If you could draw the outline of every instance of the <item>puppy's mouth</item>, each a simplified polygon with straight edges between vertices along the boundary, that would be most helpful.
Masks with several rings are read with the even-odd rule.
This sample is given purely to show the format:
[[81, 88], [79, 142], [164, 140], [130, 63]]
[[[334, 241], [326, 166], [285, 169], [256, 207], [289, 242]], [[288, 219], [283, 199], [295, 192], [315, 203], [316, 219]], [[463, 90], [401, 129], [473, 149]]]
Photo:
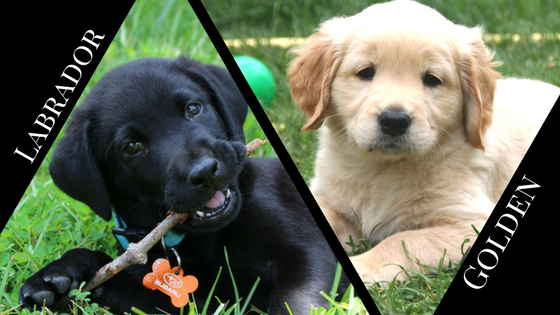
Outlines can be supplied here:
[[391, 154], [407, 153], [411, 151], [411, 149], [407, 140], [405, 137], [380, 137], [377, 142], [369, 147], [368, 151], [371, 152], [375, 151], [384, 153]]
[[211, 219], [215, 218], [219, 216], [225, 212], [231, 207], [233, 197], [231, 189], [223, 189], [215, 192], [214, 196], [205, 204], [203, 208], [195, 212], [194, 219], [201, 220]]
[[190, 214], [188, 218], [184, 223], [177, 227], [185, 229], [190, 233], [195, 234], [211, 233], [219, 230], [230, 224], [237, 216], [239, 212], [241, 203], [239, 191], [235, 188], [226, 188], [215, 191], [213, 196], [201, 207], [197, 210], [193, 212], [189, 212]]

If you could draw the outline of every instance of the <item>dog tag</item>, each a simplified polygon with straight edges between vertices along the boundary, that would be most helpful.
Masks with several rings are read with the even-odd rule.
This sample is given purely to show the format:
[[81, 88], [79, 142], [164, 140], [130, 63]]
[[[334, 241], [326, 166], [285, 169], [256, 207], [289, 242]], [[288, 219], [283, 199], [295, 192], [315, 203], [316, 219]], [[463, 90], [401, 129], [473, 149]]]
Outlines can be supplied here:
[[157, 260], [153, 263], [152, 268], [153, 272], [145, 275], [143, 279], [143, 285], [148, 288], [153, 290], [158, 289], [171, 297], [171, 301], [173, 305], [179, 308], [188, 304], [188, 294], [194, 292], [198, 286], [198, 280], [192, 275], [183, 276], [183, 270], [177, 267], [171, 268], [168, 260], [162, 258]]

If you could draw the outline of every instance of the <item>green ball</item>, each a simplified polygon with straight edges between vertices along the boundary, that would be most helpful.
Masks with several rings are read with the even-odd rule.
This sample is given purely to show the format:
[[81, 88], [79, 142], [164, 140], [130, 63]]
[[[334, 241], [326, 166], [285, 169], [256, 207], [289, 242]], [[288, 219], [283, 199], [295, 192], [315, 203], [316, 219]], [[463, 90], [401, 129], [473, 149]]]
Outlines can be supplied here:
[[264, 106], [270, 106], [275, 97], [276, 87], [274, 77], [270, 69], [261, 61], [255, 58], [247, 56], [236, 56], [234, 58], [238, 66], [242, 72], [253, 92], [263, 107]]

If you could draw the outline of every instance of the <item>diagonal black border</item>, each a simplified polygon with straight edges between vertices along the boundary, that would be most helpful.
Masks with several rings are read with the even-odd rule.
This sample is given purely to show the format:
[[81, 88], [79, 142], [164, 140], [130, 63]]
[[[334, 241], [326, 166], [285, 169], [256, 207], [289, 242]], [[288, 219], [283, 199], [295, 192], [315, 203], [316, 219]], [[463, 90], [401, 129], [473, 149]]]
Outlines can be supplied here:
[[317, 204], [308, 187], [277, 134], [257, 99], [253, 93], [225, 43], [201, 2], [197, 0], [189, 0], [192, 7], [227, 68], [236, 82], [238, 86], [267, 137], [301, 195], [314, 218], [328, 242], [363, 303], [370, 314], [380, 314], [377, 307], [364, 284], [355, 270], [347, 255]]
[[[532, 314], [549, 313], [556, 298], [556, 292], [552, 287], [554, 271], [555, 247], [557, 242], [558, 214], [557, 192], [560, 169], [557, 151], [550, 138], [557, 143], [557, 123], [560, 119], [560, 97], [558, 99], [499, 201], [489, 219], [482, 230], [441, 302], [435, 314]], [[527, 212], [522, 216], [507, 205], [519, 206], [517, 202], [523, 202], [519, 208]], [[530, 184], [534, 182], [541, 187], [517, 190], [519, 186]], [[511, 234], [496, 226], [498, 222], [515, 231]], [[530, 194], [534, 199], [525, 196], [522, 190]], [[515, 216], [517, 224], [513, 220], [509, 215]], [[505, 219], [499, 219], [506, 213]], [[495, 246], [491, 242], [496, 242], [499, 246]]]
[[[7, 76], [10, 94], [13, 98], [4, 112], [4, 124], [9, 130], [4, 133], [6, 140], [2, 148], [2, 154], [8, 185], [3, 210], [0, 211], [0, 227], [2, 231], [56, 138], [132, 6], [134, 2], [130, 0], [114, 2], [105, 0], [92, 3], [39, 2], [31, 4], [24, 2], [10, 4], [7, 11], [26, 13], [19, 17], [15, 16], [10, 23], [16, 31], [7, 33], [10, 49], [7, 53], [6, 61], [11, 66]], [[57, 107], [61, 112], [59, 116], [42, 108], [50, 97], [61, 98], [55, 86], [62, 85], [72, 86], [61, 75], [67, 66], [72, 64], [77, 66], [73, 56], [77, 48], [86, 45], [81, 39], [89, 29], [97, 35], [105, 35], [96, 50], [92, 48], [93, 59], [85, 65], [79, 67], [83, 73], [73, 91], [64, 93], [69, 98], [64, 107]], [[30, 156], [34, 153], [34, 143], [28, 133], [36, 133], [49, 134], [46, 138], [36, 137], [40, 149], [33, 162], [15, 153], [16, 148]], [[49, 132], [35, 123], [41, 113], [56, 120]]]

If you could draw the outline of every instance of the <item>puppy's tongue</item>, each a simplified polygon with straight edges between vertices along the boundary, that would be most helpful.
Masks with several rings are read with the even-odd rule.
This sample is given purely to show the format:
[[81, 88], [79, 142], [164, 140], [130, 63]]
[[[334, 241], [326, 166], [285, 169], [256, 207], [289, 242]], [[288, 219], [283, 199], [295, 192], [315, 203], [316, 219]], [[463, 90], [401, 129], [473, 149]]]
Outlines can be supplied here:
[[205, 205], [206, 208], [216, 208], [222, 205], [225, 201], [226, 197], [222, 191], [217, 191], [210, 201], [208, 201]]

